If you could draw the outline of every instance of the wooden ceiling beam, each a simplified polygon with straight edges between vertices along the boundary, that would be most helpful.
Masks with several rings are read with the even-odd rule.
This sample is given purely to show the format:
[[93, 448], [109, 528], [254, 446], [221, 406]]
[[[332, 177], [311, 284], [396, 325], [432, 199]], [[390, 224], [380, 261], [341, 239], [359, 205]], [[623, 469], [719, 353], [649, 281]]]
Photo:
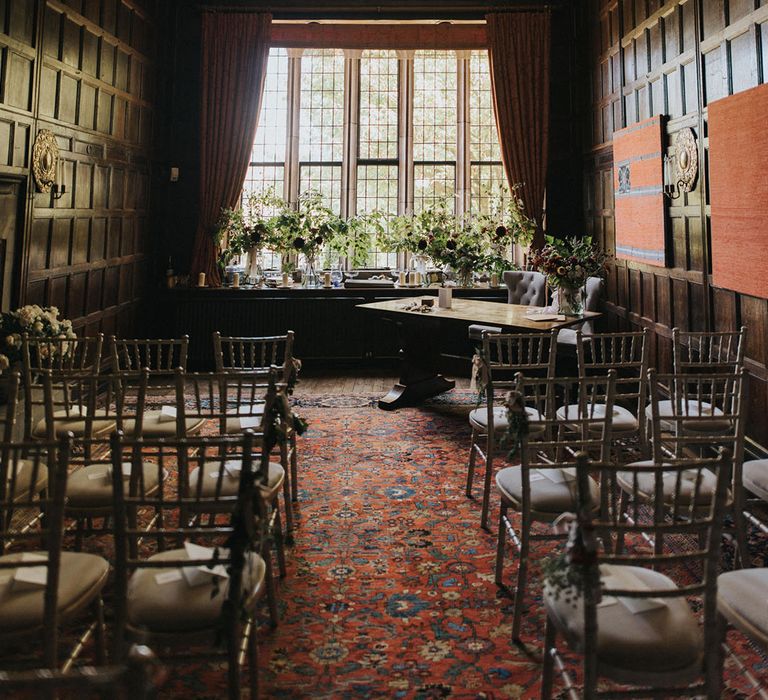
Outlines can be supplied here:
[[462, 50], [483, 49], [487, 47], [485, 24], [437, 24], [433, 25], [419, 24], [272, 24], [271, 46], [293, 48], [385, 49], [407, 50], [412, 49], [451, 49]]

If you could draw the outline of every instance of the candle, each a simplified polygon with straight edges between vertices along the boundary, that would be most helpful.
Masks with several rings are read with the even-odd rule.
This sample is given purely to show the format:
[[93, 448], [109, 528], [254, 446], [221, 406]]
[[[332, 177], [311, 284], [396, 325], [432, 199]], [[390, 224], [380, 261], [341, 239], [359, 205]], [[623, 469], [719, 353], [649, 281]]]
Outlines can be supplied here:
[[422, 276], [421, 272], [417, 271], [415, 273], [415, 284], [417, 285], [421, 285], [422, 283]]
[[287, 272], [283, 272], [282, 275], [282, 286], [284, 287], [288, 287], [289, 285], [289, 273]]
[[497, 273], [492, 273], [490, 279], [490, 286], [494, 288], [499, 286], [499, 278]]
[[405, 271], [400, 271], [399, 274], [398, 278], [398, 282], [400, 286], [405, 286], [407, 283], [407, 276]]
[[438, 291], [438, 306], [441, 308], [450, 309], [452, 305], [452, 288], [448, 287], [449, 288], [440, 288]]
[[232, 286], [237, 289], [240, 285], [240, 275], [238, 272], [234, 272], [236, 273], [233, 273], [233, 279]]
[[206, 283], [206, 275], [204, 272], [200, 272], [198, 276], [198, 287], [205, 287]]
[[323, 275], [323, 279], [324, 287], [329, 288], [331, 287], [331, 275], [330, 271], [326, 271]]
[[416, 278], [417, 272], [415, 271], [410, 271], [408, 277], [409, 284], [414, 285], [416, 284]]

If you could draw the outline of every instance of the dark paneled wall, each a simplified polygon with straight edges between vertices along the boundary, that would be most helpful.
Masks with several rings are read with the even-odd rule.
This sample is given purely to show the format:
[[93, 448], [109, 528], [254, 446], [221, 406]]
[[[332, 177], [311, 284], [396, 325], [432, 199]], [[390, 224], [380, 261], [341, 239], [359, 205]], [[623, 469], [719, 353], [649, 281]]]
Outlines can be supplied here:
[[[672, 252], [672, 267], [665, 269], [619, 260], [612, 263], [608, 280], [609, 309], [619, 327], [647, 327], [654, 331], [654, 361], [661, 370], [671, 368], [671, 329], [676, 326], [688, 330], [726, 330], [748, 325], [746, 353], [749, 372], [750, 434], [764, 444], [768, 444], [768, 430], [764, 418], [768, 404], [768, 388], [766, 384], [766, 345], [768, 301], [711, 287], [709, 252], [709, 206], [707, 180], [707, 103], [764, 82], [768, 68], [768, 1], [759, 0], [586, 0], [581, 6], [580, 31], [585, 40], [580, 57], [586, 78], [583, 91], [591, 97], [584, 124], [584, 206], [587, 229], [610, 253], [614, 251], [614, 213], [612, 132], [659, 113], [669, 116], [666, 124], [667, 146], [680, 128], [691, 127], [699, 140], [701, 171], [695, 190], [667, 204], [667, 246]], [[750, 251], [744, 251], [746, 275]]]
[[[146, 278], [153, 136], [156, 108], [158, 24], [163, 0], [0, 0], [0, 178], [19, 178], [26, 192], [19, 270], [15, 303], [34, 303], [58, 306], [64, 316], [73, 319], [79, 332], [133, 333]], [[54, 131], [62, 158], [66, 194], [59, 199], [37, 192], [30, 173], [32, 144], [39, 129]]]

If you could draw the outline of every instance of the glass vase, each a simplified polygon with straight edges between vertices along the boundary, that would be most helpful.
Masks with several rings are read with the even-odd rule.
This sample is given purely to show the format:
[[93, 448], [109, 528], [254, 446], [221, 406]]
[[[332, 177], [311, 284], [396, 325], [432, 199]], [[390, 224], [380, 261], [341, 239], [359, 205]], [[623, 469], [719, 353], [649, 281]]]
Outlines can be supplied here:
[[456, 273], [457, 284], [459, 287], [472, 288], [473, 286], [473, 270], [470, 268], [459, 268]]
[[305, 263], [302, 272], [302, 287], [307, 288], [315, 288], [319, 286], [320, 280], [316, 270], [316, 262], [313, 256], [305, 256]]
[[581, 316], [583, 312], [583, 300], [581, 287], [572, 287], [562, 286], [557, 288], [557, 297], [558, 313], [568, 316]]

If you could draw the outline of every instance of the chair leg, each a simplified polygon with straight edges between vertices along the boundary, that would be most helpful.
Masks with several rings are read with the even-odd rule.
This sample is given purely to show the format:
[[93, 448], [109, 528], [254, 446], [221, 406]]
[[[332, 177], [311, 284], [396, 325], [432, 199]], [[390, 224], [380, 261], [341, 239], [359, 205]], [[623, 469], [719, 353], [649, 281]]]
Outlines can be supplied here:
[[279, 617], [277, 603], [277, 597], [275, 584], [271, 550], [268, 547], [263, 554], [265, 565], [265, 579], [266, 585], [267, 601], [269, 612], [270, 624], [273, 629], [277, 627], [279, 621]]
[[517, 587], [515, 593], [513, 621], [513, 640], [520, 641], [520, 629], [523, 617], [523, 606], [525, 602], [525, 597], [527, 589], [529, 548], [530, 544], [529, 537], [529, 533], [531, 525], [530, 520], [523, 514], [522, 522], [519, 534], [520, 538], [519, 564], [517, 580]]
[[545, 638], [543, 651], [542, 683], [540, 696], [541, 700], [551, 700], [553, 683], [554, 659], [552, 653], [555, 649], [556, 635], [556, 628], [547, 614], [545, 633]]
[[275, 499], [274, 507], [275, 509], [275, 522], [273, 536], [275, 543], [278, 560], [278, 564], [280, 576], [283, 579], [286, 575], [286, 563], [284, 543], [279, 505], [277, 499]]
[[292, 430], [290, 440], [291, 449], [290, 452], [290, 467], [292, 502], [298, 502], [298, 487], [297, 464], [297, 436], [295, 430]]
[[257, 632], [257, 625], [255, 615], [251, 621], [248, 643], [249, 659], [249, 675], [250, 697], [254, 700], [258, 698], [259, 689], [258, 676], [258, 655]]
[[476, 450], [475, 446], [477, 438], [477, 431], [473, 426], [471, 437], [471, 444], [468, 464], [466, 489], [465, 493], [468, 498], [472, 498], [472, 490], [476, 459]]
[[502, 495], [500, 509], [497, 542], [497, 547], [495, 571], [495, 584], [500, 587], [504, 584], [502, 579], [506, 542], [506, 530], [505, 521], [508, 511], [508, 504]]
[[[283, 482], [283, 497], [286, 514], [286, 531], [289, 536], [293, 530], [293, 519], [291, 493], [290, 490], [291, 489], [287, 474]], [[275, 502], [276, 504], [278, 502], [276, 497]]]
[[95, 656], [97, 665], [101, 666], [105, 665], [107, 661], [106, 650], [106, 640], [104, 620], [104, 610], [103, 601], [100, 594], [94, 602], [94, 613], [96, 624], [94, 637], [95, 647]]
[[723, 679], [725, 656], [723, 646], [726, 642], [726, 637], [728, 625], [727, 620], [722, 616], [718, 612], [716, 622], [715, 649], [707, 649], [705, 653], [707, 654], [707, 696], [708, 700], [713, 700], [723, 697], [723, 692], [724, 686]]
[[491, 486], [493, 471], [493, 437], [489, 435], [487, 440], [486, 451], [485, 468], [484, 487], [481, 518], [481, 528], [488, 530], [488, 519], [490, 502]]
[[241, 637], [242, 629], [238, 623], [232, 623], [232, 627], [228, 630], [227, 649], [228, 694], [229, 700], [240, 700], [241, 696], [240, 689], [240, 667], [238, 662], [239, 652], [239, 646], [238, 642]]
[[746, 530], [746, 520], [744, 516], [744, 511], [745, 507], [744, 502], [743, 487], [740, 485], [734, 485], [733, 490], [734, 494], [733, 511], [732, 515], [734, 522], [736, 541], [738, 551], [735, 560], [741, 568], [751, 568], [752, 564], [749, 549]]

